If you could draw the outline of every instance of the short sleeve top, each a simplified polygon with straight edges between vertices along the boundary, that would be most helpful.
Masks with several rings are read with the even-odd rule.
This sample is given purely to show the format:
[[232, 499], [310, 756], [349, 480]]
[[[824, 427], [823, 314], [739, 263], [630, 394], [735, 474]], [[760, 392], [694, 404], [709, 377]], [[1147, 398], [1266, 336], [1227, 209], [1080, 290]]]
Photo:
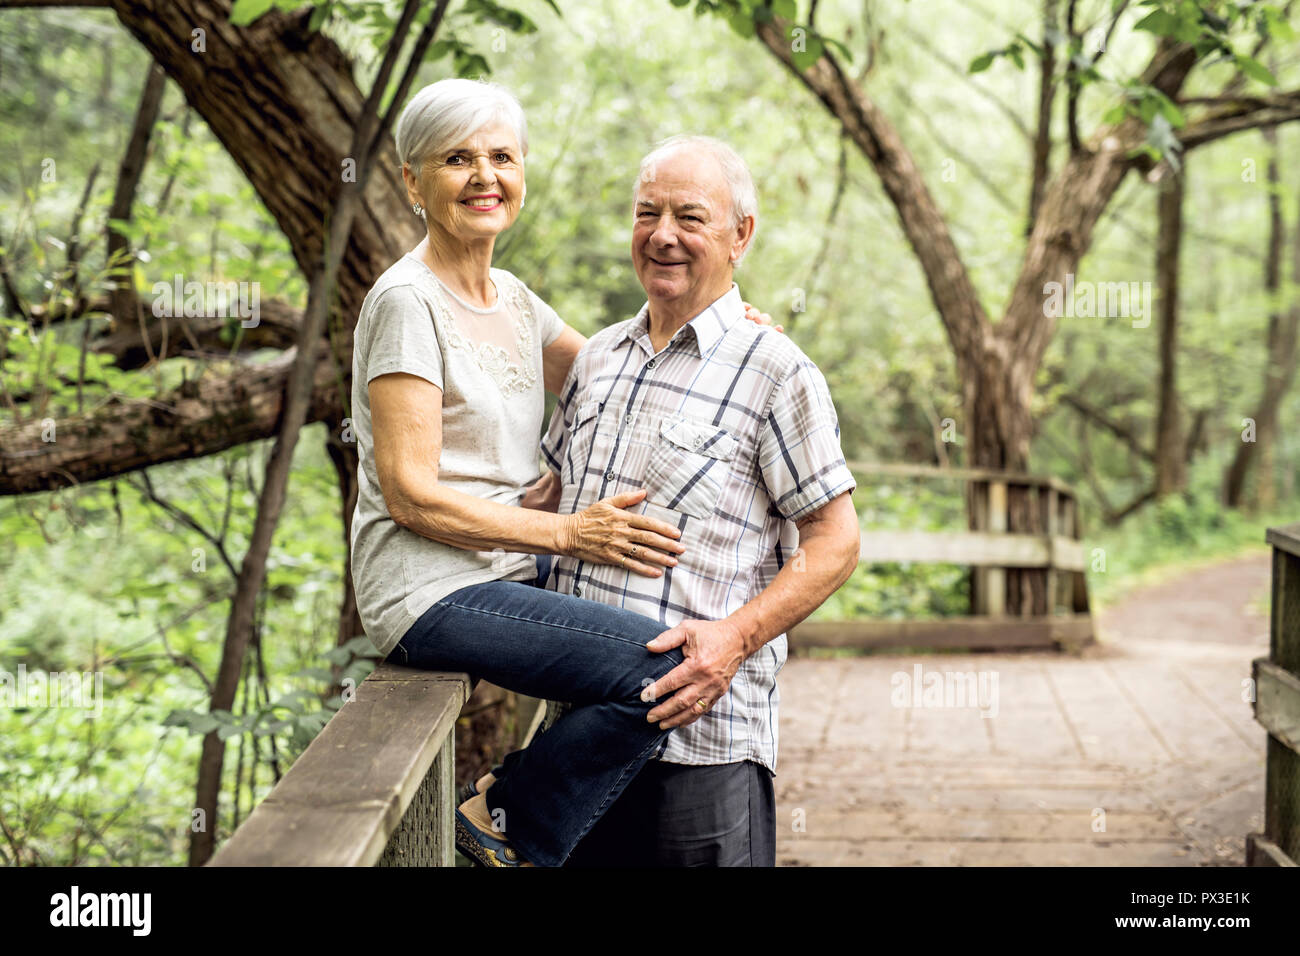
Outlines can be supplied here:
[[375, 648], [386, 656], [415, 621], [437, 601], [462, 587], [493, 580], [527, 580], [536, 576], [536, 556], [521, 553], [470, 551], [433, 541], [395, 523], [388, 511], [376, 471], [368, 383], [380, 375], [402, 371], [423, 378], [442, 389], [442, 452], [436, 463], [439, 482], [457, 490], [508, 505], [519, 505], [524, 487], [539, 475], [538, 444], [544, 410], [542, 352], [565, 328], [559, 316], [514, 275], [498, 268], [490, 270], [498, 301], [489, 309], [476, 308], [456, 297], [421, 259], [408, 252], [380, 277], [364, 300], [356, 328], [353, 353], [352, 422], [359, 455], [359, 492], [352, 525], [351, 564], [361, 621]]

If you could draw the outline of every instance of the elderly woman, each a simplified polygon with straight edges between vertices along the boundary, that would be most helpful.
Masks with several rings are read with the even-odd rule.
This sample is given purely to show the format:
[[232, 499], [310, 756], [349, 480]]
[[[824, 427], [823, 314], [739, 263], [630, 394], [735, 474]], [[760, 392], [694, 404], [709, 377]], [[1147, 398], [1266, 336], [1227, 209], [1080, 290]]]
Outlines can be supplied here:
[[498, 778], [488, 774], [456, 813], [458, 847], [477, 862], [489, 866], [558, 866], [668, 734], [649, 721], [641, 690], [682, 662], [681, 652], [652, 653], [644, 645], [666, 629], [661, 622], [610, 606], [540, 589], [549, 560], [536, 555], [566, 554], [659, 577], [682, 550], [676, 527], [630, 510], [646, 496], [643, 489], [617, 494], [571, 516], [522, 506], [527, 485], [539, 477], [538, 446], [546, 389], [557, 394], [584, 339], [514, 275], [491, 265], [495, 239], [514, 222], [525, 201], [526, 124], [515, 97], [493, 84], [449, 78], [422, 89], [407, 105], [396, 126], [397, 147], [411, 208], [427, 225], [427, 237], [383, 274], [364, 300], [355, 333], [352, 404], [361, 468], [352, 539], [352, 566], [361, 619], [370, 638], [388, 661], [420, 668], [470, 672], [504, 688], [539, 698], [570, 701], [575, 707], [524, 750], [508, 755]]

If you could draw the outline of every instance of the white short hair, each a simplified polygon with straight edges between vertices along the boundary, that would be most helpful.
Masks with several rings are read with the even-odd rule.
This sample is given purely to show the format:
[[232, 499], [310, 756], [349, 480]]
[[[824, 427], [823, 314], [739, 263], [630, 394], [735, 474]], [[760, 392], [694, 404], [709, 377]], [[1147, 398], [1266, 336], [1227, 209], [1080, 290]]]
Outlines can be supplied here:
[[[665, 154], [679, 148], [705, 151], [717, 160], [729, 187], [732, 208], [733, 226], [738, 226], [747, 216], [757, 218], [758, 207], [756, 189], [752, 176], [746, 163], [736, 150], [722, 140], [710, 136], [691, 134], [678, 134], [659, 142], [641, 161], [638, 173], [638, 184], [646, 175], [647, 171]], [[745, 256], [743, 252], [737, 263]]]
[[503, 86], [491, 82], [459, 78], [447, 78], [424, 87], [409, 100], [396, 123], [395, 136], [399, 160], [417, 172], [429, 155], [451, 147], [489, 123], [502, 121], [513, 127], [523, 156], [528, 152], [526, 122], [523, 110], [515, 96]]

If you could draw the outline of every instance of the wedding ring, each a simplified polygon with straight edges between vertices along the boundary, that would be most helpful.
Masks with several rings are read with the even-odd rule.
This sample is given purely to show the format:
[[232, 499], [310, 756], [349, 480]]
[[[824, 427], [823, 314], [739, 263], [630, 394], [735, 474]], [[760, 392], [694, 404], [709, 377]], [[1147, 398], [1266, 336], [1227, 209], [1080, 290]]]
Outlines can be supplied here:
[[703, 699], [698, 699], [695, 705], [699, 710], [701, 714], [707, 710], [707, 706]]

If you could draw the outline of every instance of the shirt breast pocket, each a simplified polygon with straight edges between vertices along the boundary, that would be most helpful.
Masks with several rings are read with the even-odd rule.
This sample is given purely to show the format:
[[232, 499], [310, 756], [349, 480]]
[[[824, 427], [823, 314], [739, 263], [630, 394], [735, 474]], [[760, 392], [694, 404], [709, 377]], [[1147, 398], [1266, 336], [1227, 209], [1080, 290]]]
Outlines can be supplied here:
[[575, 413], [573, 422], [569, 429], [568, 448], [565, 465], [567, 473], [562, 476], [566, 483], [577, 483], [581, 471], [585, 469], [591, 455], [600, 407], [599, 400], [590, 400], [580, 405]]
[[729, 462], [735, 457], [739, 442], [729, 431], [716, 425], [677, 418], [663, 420], [650, 465], [646, 473], [647, 502], [698, 518], [708, 517], [716, 509]]

